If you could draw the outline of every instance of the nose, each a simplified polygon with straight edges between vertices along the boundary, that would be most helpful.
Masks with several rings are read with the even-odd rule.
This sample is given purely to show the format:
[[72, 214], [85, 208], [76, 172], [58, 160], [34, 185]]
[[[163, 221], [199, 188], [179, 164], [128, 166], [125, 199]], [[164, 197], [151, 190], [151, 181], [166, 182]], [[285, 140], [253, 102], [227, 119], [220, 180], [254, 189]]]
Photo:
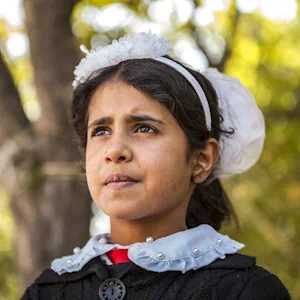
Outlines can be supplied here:
[[126, 142], [126, 138], [123, 138], [119, 136], [118, 137], [112, 138], [109, 145], [108, 144], [105, 153], [104, 158], [107, 163], [114, 162], [114, 163], [127, 162], [131, 160], [132, 160], [132, 151], [128, 144], [128, 142]]

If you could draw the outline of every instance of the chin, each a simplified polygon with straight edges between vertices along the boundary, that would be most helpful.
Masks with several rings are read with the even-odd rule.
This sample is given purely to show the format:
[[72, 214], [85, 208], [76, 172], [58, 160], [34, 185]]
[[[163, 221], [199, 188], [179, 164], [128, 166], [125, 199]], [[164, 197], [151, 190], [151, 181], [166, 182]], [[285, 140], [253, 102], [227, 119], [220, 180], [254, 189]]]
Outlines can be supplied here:
[[116, 219], [130, 221], [136, 220], [144, 218], [148, 216], [149, 212], [145, 212], [145, 215], [140, 209], [134, 208], [130, 209], [130, 207], [128, 207], [128, 205], [125, 207], [121, 205], [118, 205], [118, 207], [111, 207], [105, 206], [107, 207], [102, 207], [101, 210], [111, 218]]

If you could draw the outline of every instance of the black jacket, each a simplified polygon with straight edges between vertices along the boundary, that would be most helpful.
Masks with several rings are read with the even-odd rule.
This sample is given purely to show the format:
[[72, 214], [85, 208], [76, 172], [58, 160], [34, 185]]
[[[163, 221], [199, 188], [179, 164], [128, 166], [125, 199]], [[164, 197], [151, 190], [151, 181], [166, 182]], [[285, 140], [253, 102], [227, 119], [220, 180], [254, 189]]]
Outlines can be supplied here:
[[[187, 300], [233, 300], [237, 299], [242, 300], [290, 300], [291, 298], [287, 290], [279, 278], [269, 272], [261, 267], [257, 266], [255, 257], [238, 254], [227, 255], [225, 259], [218, 259], [209, 265], [196, 270], [192, 270], [185, 273], [174, 271], [170, 271], [159, 273], [144, 270], [131, 262], [107, 266], [97, 257], [93, 259], [78, 272], [70, 273], [59, 275], [50, 269], [45, 270], [25, 292], [21, 300], [90, 300], [101, 299], [99, 296], [99, 289], [101, 285], [106, 279], [113, 278], [117, 278], [121, 280], [125, 286], [126, 291], [124, 300], [131, 300], [135, 299], [144, 300], [170, 299]], [[116, 296], [110, 297], [103, 299], [121, 299]]]

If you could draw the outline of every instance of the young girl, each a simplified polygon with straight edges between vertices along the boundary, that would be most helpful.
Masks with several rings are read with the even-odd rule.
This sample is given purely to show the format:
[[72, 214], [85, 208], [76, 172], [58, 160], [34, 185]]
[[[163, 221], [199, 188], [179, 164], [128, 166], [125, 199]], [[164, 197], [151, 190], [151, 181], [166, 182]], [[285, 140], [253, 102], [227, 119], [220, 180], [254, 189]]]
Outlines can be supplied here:
[[49, 299], [69, 300], [116, 299], [177, 299], [181, 300], [232, 299], [290, 300], [289, 293], [278, 277], [256, 265], [255, 257], [237, 253], [244, 245], [219, 233], [224, 220], [233, 219], [237, 222], [234, 210], [219, 180], [245, 171], [255, 164], [261, 153], [265, 137], [264, 118], [249, 91], [237, 80], [211, 69], [201, 74], [175, 61], [168, 56], [169, 48], [167, 41], [149, 32], [128, 35], [106, 47], [89, 51], [75, 70], [73, 106], [73, 122], [84, 154], [83, 165], [90, 193], [97, 206], [110, 217], [111, 234], [102, 234], [92, 237], [82, 249], [74, 248], [74, 254], [53, 260], [51, 269], [45, 270], [25, 292], [22, 300]]

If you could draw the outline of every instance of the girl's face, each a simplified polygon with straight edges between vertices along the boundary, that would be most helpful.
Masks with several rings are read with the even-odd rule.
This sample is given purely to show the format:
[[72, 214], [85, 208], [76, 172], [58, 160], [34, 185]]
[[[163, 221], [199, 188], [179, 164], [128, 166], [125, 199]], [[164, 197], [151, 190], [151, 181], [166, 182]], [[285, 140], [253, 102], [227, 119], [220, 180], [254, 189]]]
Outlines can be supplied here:
[[[187, 141], [183, 131], [169, 111], [155, 100], [123, 82], [115, 81], [102, 84], [92, 96], [88, 112], [88, 123], [86, 157], [86, 171], [87, 181], [90, 193], [97, 206], [112, 218], [127, 220], [133, 220], [164, 215], [180, 210], [184, 216], [188, 202], [193, 191], [191, 181], [192, 167], [186, 161], [186, 145]], [[106, 177], [116, 173], [120, 173], [135, 178], [139, 182], [132, 185], [117, 189], [105, 184]], [[102, 122], [95, 125], [96, 120], [101, 118]], [[138, 117], [148, 119], [140, 121]], [[104, 123], [102, 118], [107, 118]]]

